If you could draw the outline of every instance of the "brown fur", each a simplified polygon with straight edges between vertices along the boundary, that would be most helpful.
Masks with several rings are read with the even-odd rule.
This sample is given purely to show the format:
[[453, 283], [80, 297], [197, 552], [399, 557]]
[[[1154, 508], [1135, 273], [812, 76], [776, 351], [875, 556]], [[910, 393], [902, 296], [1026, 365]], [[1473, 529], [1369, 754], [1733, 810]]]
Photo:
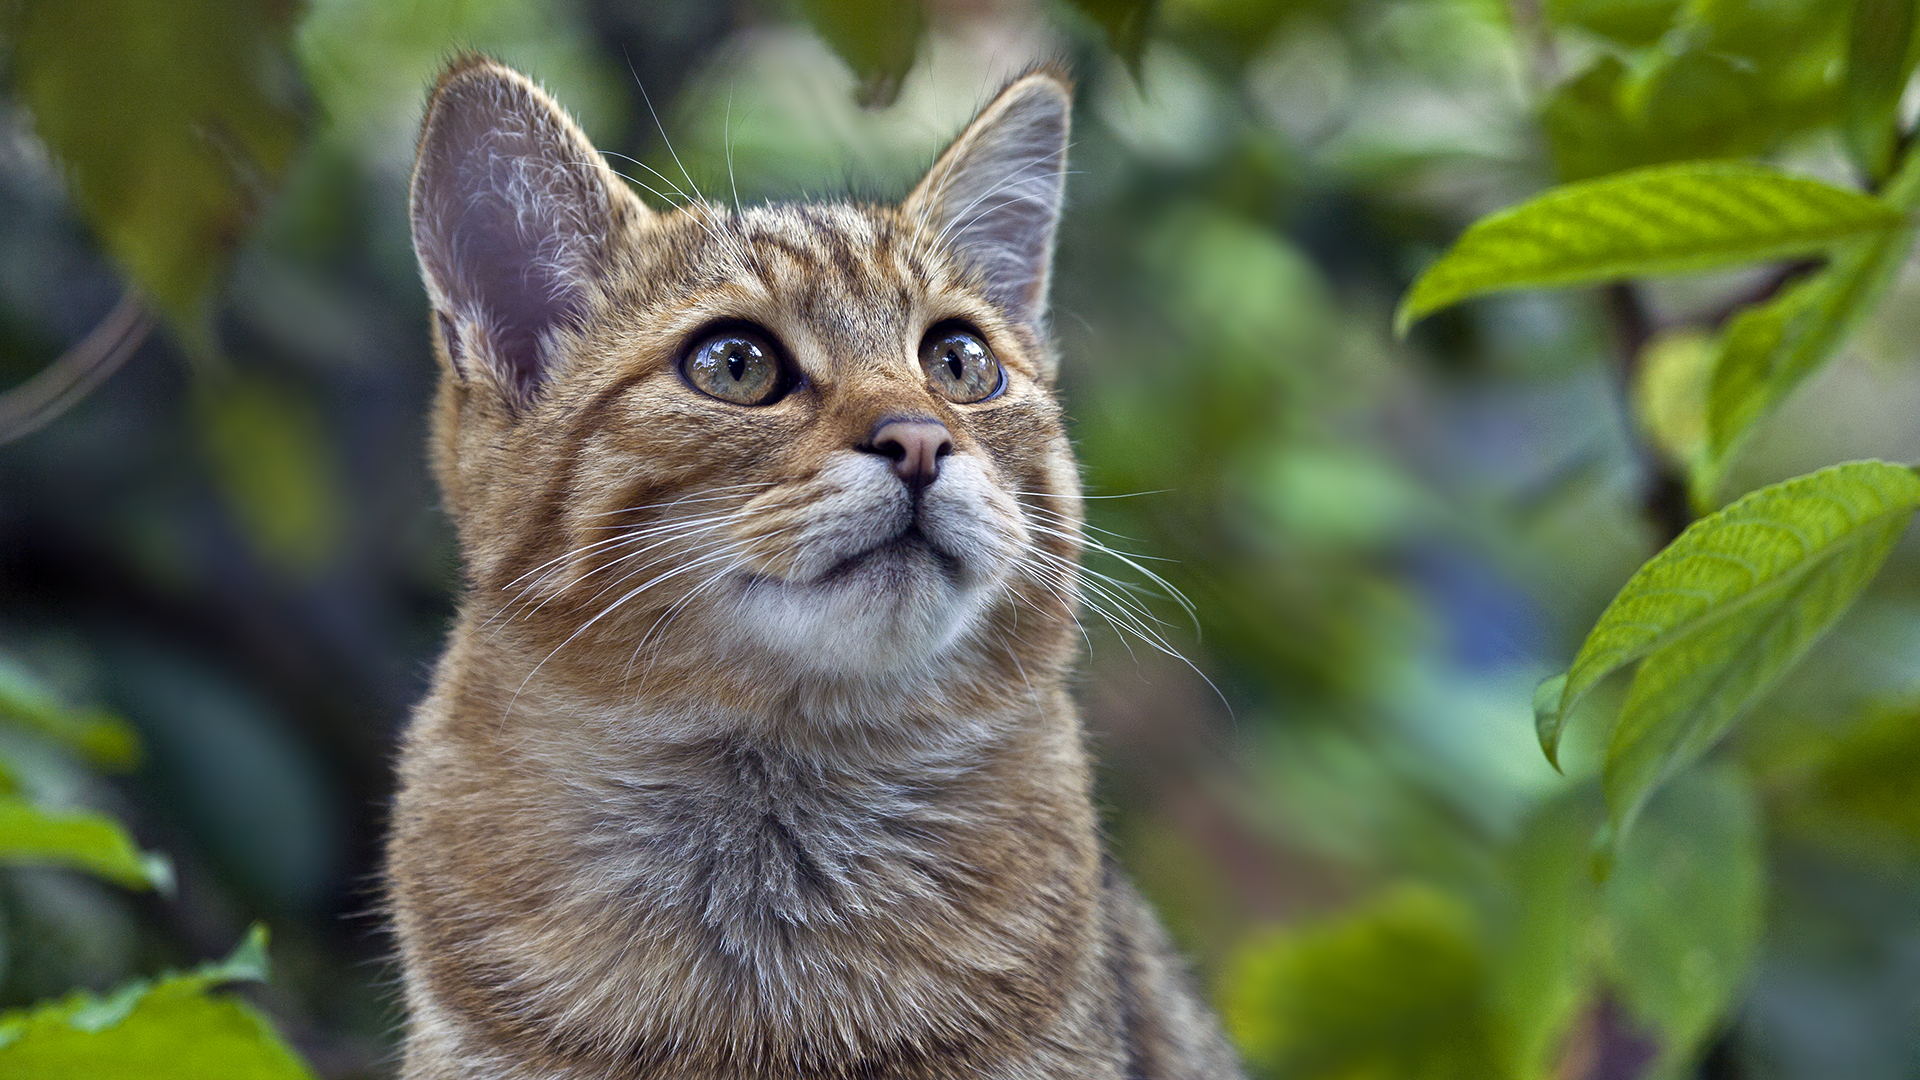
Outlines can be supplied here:
[[[390, 853], [391, 892], [410, 1006], [406, 1078], [622, 1078], [1234, 1077], [1238, 1068], [1148, 909], [1102, 858], [1080, 725], [1069, 695], [1080, 505], [1076, 470], [1051, 390], [1053, 362], [1043, 326], [1044, 275], [1012, 292], [952, 244], [938, 244], [942, 170], [961, 168], [991, 114], [1057, 94], [1064, 147], [1064, 84], [1056, 72], [1034, 72], [1002, 93], [903, 206], [808, 205], [651, 212], [614, 179], [562, 112], [519, 74], [476, 56], [441, 78], [427, 121], [456, 108], [534, 110], [531, 144], [568, 147], [533, 184], [586, 215], [577, 244], [549, 246], [575, 307], [541, 338], [539, 378], [517, 384], [486, 321], [420, 235], [444, 373], [434, 420], [433, 459], [465, 553], [468, 585], [445, 657], [405, 739]], [[772, 406], [734, 406], [692, 390], [675, 366], [691, 335], [722, 317], [763, 326], [786, 347], [806, 382]], [[1004, 395], [957, 405], [930, 391], [914, 350], [929, 326], [956, 318], [975, 326], [1008, 371]], [[933, 418], [951, 431], [955, 451], [918, 512], [857, 447], [891, 417]], [[870, 518], [910, 512], [949, 522], [955, 551], [827, 570]], [[416, 228], [432, 231], [435, 193], [429, 136], [415, 188]]]

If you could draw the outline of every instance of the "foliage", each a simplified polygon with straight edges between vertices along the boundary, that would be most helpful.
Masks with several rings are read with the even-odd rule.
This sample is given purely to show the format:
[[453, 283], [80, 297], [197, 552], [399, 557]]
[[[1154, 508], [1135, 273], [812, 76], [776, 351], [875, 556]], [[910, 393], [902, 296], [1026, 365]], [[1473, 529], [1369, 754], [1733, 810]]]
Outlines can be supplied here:
[[[22, 0], [11, 33], [17, 93], [34, 112], [37, 129], [65, 164], [74, 194], [133, 282], [161, 305], [187, 337], [205, 347], [206, 302], [232, 254], [246, 237], [252, 213], [287, 167], [299, 143], [299, 123], [284, 52], [293, 5], [230, 0], [153, 8], [125, 0]], [[166, 185], [141, 182], [153, 172], [169, 177]]]
[[1763, 860], [1752, 793], [1737, 776], [1723, 770], [1693, 773], [1654, 800], [1644, 825], [1621, 847], [1618, 863], [1604, 884], [1594, 880], [1584, 844], [1601, 816], [1591, 786], [1577, 786], [1539, 808], [1504, 852], [1498, 888], [1477, 907], [1427, 887], [1402, 886], [1329, 924], [1279, 932], [1247, 943], [1223, 986], [1227, 1020], [1249, 1057], [1277, 1075], [1293, 1077], [1471, 1078], [1554, 1075], [1565, 1031], [1610, 993], [1621, 997], [1635, 1022], [1652, 1036], [1657, 1071], [1670, 1075], [1685, 1065], [1750, 971], [1761, 928]]
[[1836, 621], [1877, 572], [1920, 504], [1920, 479], [1907, 467], [1867, 462], [1842, 465], [1761, 490], [1696, 523], [1630, 578], [1592, 630], [1566, 674], [1544, 681], [1535, 702], [1541, 743], [1550, 760], [1556, 757], [1566, 717], [1599, 680], [1628, 663], [1640, 662], [1606, 752], [1605, 785], [1616, 830], [1623, 830], [1657, 782], [1696, 759]]
[[[258, 925], [225, 961], [206, 964], [191, 972], [129, 982], [102, 996], [76, 991], [63, 1000], [0, 1015], [0, 1075], [63, 1080], [106, 1076], [195, 1077], [211, 1074], [253, 1080], [299, 1080], [310, 1075], [264, 1017], [241, 1000], [209, 993], [224, 984], [267, 979], [266, 931]], [[53, 865], [89, 872], [127, 888], [172, 890], [172, 866], [161, 856], [141, 853], [115, 819], [96, 813], [45, 809], [17, 795], [0, 795], [0, 865]], [[137, 745], [124, 723], [105, 713], [62, 710], [55, 693], [12, 661], [4, 661], [8, 701], [18, 716], [31, 716], [38, 733], [65, 736], [70, 745], [123, 765], [137, 754]]]
[[1767, 169], [1736, 163], [1689, 163], [1648, 168], [1557, 188], [1523, 205], [1482, 219], [1420, 277], [1402, 303], [1395, 323], [1402, 331], [1416, 318], [1477, 294], [1505, 288], [1602, 282], [1633, 276], [1716, 269], [1730, 264], [1822, 252], [1843, 243], [1897, 231], [1904, 219], [1900, 211], [1874, 198]]
[[227, 958], [186, 973], [130, 983], [104, 996], [79, 993], [29, 1012], [0, 1017], [0, 1066], [7, 1074], [57, 1080], [123, 1076], [198, 1078], [213, 1075], [240, 1080], [300, 1080], [310, 1075], [260, 1013], [233, 997], [212, 995], [209, 991], [228, 983], [267, 979], [265, 932], [258, 928]]

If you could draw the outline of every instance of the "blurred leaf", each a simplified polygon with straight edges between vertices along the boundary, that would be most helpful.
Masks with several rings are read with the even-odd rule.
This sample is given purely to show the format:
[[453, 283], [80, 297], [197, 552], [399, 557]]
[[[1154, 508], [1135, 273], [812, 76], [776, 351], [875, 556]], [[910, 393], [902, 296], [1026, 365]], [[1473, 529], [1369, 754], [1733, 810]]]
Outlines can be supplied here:
[[17, 723], [76, 752], [98, 767], [120, 770], [132, 768], [140, 760], [140, 746], [136, 734], [124, 721], [106, 711], [68, 709], [55, 692], [30, 672], [4, 655], [0, 655], [0, 721]]
[[1914, 64], [1915, 0], [1853, 0], [1849, 30], [1844, 100], [1845, 135], [1855, 161], [1868, 176], [1878, 181], [1889, 171], [1898, 132], [1897, 117], [1899, 102]]
[[1901, 212], [1878, 199], [1766, 168], [1730, 162], [1708, 162], [1656, 167], [1556, 188], [1528, 202], [1481, 219], [1413, 284], [1395, 317], [1400, 333], [1419, 317], [1480, 293], [1516, 288], [1603, 282], [1627, 277], [1705, 270], [1767, 259], [1817, 253], [1844, 241], [1884, 233], [1902, 224]]
[[1855, 461], [1764, 488], [1697, 522], [1638, 570], [1609, 605], [1576, 656], [1557, 701], [1548, 693], [1536, 699], [1538, 734], [1550, 760], [1555, 757], [1565, 718], [1592, 687], [1613, 671], [1643, 657], [1608, 745], [1603, 781], [1618, 840], [1649, 793], [1665, 776], [1695, 759], [1832, 625], [1875, 574], [1920, 503], [1920, 479], [1907, 466]]
[[1126, 64], [1136, 81], [1140, 80], [1141, 64], [1158, 0], [1069, 0], [1073, 5], [1101, 26], [1105, 33], [1108, 45]]
[[911, 68], [924, 26], [924, 17], [920, 0], [799, 0], [799, 5], [808, 22], [849, 65], [860, 82], [858, 97], [862, 105], [877, 106], [890, 104], [897, 98], [902, 80]]
[[1656, 42], [1672, 23], [1681, 6], [1681, 0], [1546, 0], [1543, 11], [1552, 23], [1559, 26], [1576, 26], [1610, 38], [1628, 46], [1648, 46]]
[[[1828, 267], [1768, 302], [1741, 310], [1725, 331], [1707, 396], [1708, 447], [1694, 482], [1696, 500], [1707, 502], [1730, 460], [1756, 424], [1836, 352], [1884, 296], [1912, 246], [1915, 230], [1908, 226], [1871, 237], [1839, 251]], [[1883, 196], [1888, 205], [1911, 211], [1920, 200], [1920, 153], [1908, 153]]]
[[1770, 152], [1794, 135], [1827, 124], [1838, 115], [1840, 94], [1823, 68], [1810, 64], [1810, 55], [1793, 55], [1785, 68], [1732, 53], [1706, 35], [1675, 34], [1676, 50], [1665, 47], [1627, 58], [1604, 54], [1577, 77], [1562, 83], [1547, 101], [1540, 117], [1562, 181], [1574, 181], [1661, 163], [1750, 156]]
[[1291, 535], [1349, 548], [1391, 542], [1404, 538], [1425, 506], [1420, 491], [1404, 474], [1383, 460], [1356, 451], [1299, 447], [1274, 454], [1267, 463], [1266, 476], [1259, 500]]
[[340, 537], [345, 504], [332, 463], [326, 431], [312, 409], [269, 383], [236, 375], [208, 388], [202, 400], [202, 427], [215, 475], [244, 531], [265, 560], [291, 572], [313, 571], [331, 555]]
[[1486, 1020], [1487, 971], [1469, 914], [1457, 901], [1430, 889], [1405, 886], [1337, 920], [1299, 931], [1283, 931], [1247, 944], [1226, 976], [1223, 992], [1225, 1021], [1249, 1060], [1275, 1074], [1299, 1080], [1484, 1080], [1498, 1074]]
[[76, 201], [129, 276], [155, 300], [189, 341], [206, 349], [208, 300], [259, 205], [288, 164], [299, 143], [298, 93], [287, 47], [295, 5], [275, 0], [222, 0], [156, 5], [134, 0], [22, 0], [13, 47], [16, 90], [33, 112], [36, 129], [65, 165]]
[[212, 864], [249, 892], [250, 903], [287, 914], [308, 913], [334, 888], [340, 855], [339, 814], [330, 780], [304, 741], [295, 737], [283, 709], [234, 680], [231, 673], [179, 652], [124, 642], [105, 653], [146, 741], [151, 761], [146, 778], [170, 820], [189, 831]]
[[1678, 23], [1682, 35], [1761, 65], [1770, 65], [1784, 57], [1803, 57], [1815, 66], [1826, 67], [1838, 58], [1838, 35], [1845, 25], [1846, 5], [1828, 0], [1685, 0]]
[[1678, 1075], [1693, 1064], [1733, 1000], [1753, 962], [1763, 921], [1765, 899], [1764, 864], [1759, 810], [1744, 780], [1730, 769], [1714, 769], [1685, 773], [1649, 802], [1640, 825], [1620, 843], [1617, 860], [1602, 893], [1607, 929], [1607, 973], [1636, 1017], [1662, 1035], [1662, 1061], [1654, 1075]]
[[1529, 818], [1503, 859], [1513, 907], [1510, 916], [1499, 923], [1498, 947], [1493, 951], [1493, 996], [1501, 1056], [1511, 1076], [1528, 1078], [1549, 1076], [1558, 1060], [1568, 1029], [1593, 993], [1591, 943], [1600, 897], [1591, 869], [1591, 841], [1606, 815], [1597, 787], [1590, 783], [1571, 788], [1542, 804]]
[[243, 1001], [207, 992], [229, 982], [266, 979], [265, 930], [257, 925], [229, 959], [186, 973], [130, 983], [104, 996], [78, 992], [59, 1002], [0, 1017], [0, 1075], [50, 1080], [99, 1080], [106, 1077], [138, 1077], [148, 1080], [219, 1078], [223, 1080], [303, 1080], [311, 1075], [263, 1016]]
[[0, 863], [56, 866], [85, 871], [131, 888], [156, 888], [171, 891], [173, 871], [163, 856], [141, 853], [118, 823], [106, 816], [82, 812], [57, 813], [41, 810], [15, 796], [0, 796]]
[[1883, 842], [1894, 836], [1911, 849], [1920, 849], [1920, 707], [1881, 710], [1826, 746], [1820, 760], [1796, 797], [1801, 811], [1809, 811], [1851, 841]]
[[1653, 443], [1674, 461], [1688, 464], [1700, 460], [1707, 447], [1706, 412], [1707, 389], [1718, 353], [1713, 337], [1695, 329], [1682, 329], [1658, 335], [1642, 350], [1633, 389], [1634, 415]]

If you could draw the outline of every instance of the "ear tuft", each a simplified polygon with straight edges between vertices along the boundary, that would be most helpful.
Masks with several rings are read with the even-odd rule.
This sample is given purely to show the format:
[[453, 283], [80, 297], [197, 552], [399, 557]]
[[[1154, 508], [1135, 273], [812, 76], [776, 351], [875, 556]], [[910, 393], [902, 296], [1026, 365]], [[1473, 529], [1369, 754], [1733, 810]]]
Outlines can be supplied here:
[[546, 93], [519, 72], [479, 55], [457, 59], [439, 81], [428, 105], [411, 185], [410, 208], [415, 250], [451, 363], [462, 377], [488, 379], [517, 404], [529, 401], [552, 372], [551, 332], [581, 317], [588, 288], [602, 266], [617, 199], [627, 195], [577, 126]]
[[941, 156], [902, 207], [980, 275], [990, 297], [1016, 319], [1037, 326], [1044, 320], [1052, 248], [1063, 196], [1072, 94], [1063, 74], [1043, 68], [1016, 79], [995, 97]]

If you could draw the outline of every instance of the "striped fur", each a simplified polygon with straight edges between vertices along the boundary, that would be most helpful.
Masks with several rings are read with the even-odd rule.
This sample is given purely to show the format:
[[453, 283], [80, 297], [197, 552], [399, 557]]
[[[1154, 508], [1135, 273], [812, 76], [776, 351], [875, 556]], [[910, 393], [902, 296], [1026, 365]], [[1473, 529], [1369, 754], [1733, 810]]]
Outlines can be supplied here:
[[[980, 171], [1064, 154], [1066, 86], [1056, 72], [1033, 72], [1002, 92], [902, 207], [812, 204], [651, 212], [615, 180], [561, 110], [519, 74], [476, 56], [457, 62], [436, 87], [415, 179], [415, 225], [443, 369], [432, 455], [464, 552], [468, 584], [445, 655], [405, 737], [389, 855], [390, 889], [410, 1013], [404, 1074], [409, 1080], [684, 1080], [688, 1078], [1232, 1078], [1238, 1069], [1151, 914], [1102, 856], [1080, 723], [1069, 695], [1081, 512], [1077, 473], [1055, 401], [1043, 310], [1060, 162], [1027, 171], [1026, 227], [966, 220], [952, 181], [983, 206]], [[775, 405], [745, 408], [697, 393], [676, 366], [691, 337], [721, 319], [754, 323], [784, 345], [805, 381]], [[928, 327], [958, 318], [976, 328], [1007, 370], [1003, 395], [958, 405], [932, 392], [915, 350]], [[952, 433], [953, 452], [916, 503], [884, 458], [858, 449], [884, 419], [938, 420]], [[849, 560], [907, 518], [928, 543]], [[526, 261], [523, 277], [469, 265], [504, 246]], [[539, 295], [497, 299], [516, 280]]]

